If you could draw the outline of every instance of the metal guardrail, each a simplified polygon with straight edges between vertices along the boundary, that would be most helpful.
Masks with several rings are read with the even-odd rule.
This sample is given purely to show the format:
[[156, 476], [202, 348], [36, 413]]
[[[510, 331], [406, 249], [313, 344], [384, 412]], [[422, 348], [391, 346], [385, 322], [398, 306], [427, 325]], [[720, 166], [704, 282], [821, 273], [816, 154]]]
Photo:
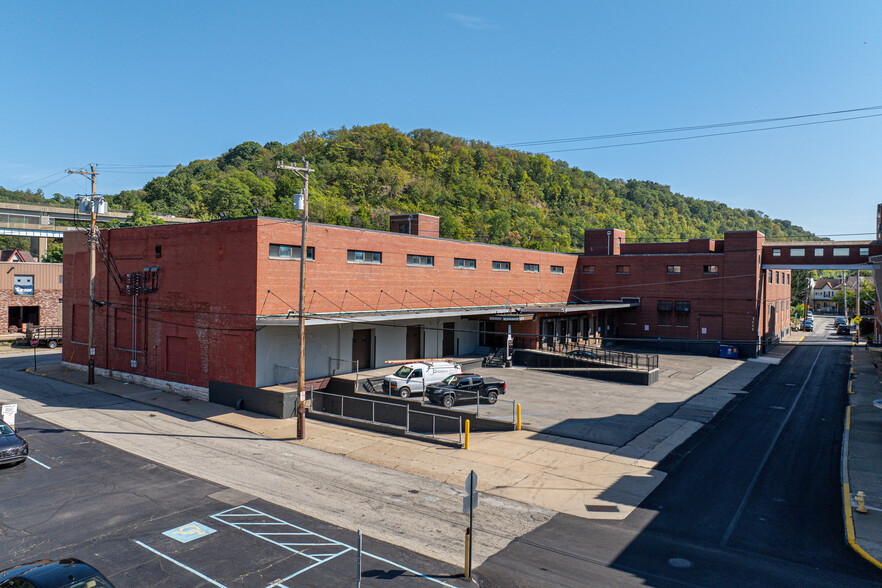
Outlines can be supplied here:
[[[402, 404], [349, 396], [321, 391], [309, 390], [310, 412], [319, 413], [354, 421], [387, 426], [400, 429], [408, 434], [433, 438], [440, 438], [438, 432], [438, 420], [442, 419], [449, 424], [454, 423], [459, 436], [459, 445], [463, 445], [463, 418], [431, 413], [412, 409], [410, 402]], [[331, 412], [316, 409], [315, 397], [319, 395], [339, 399], [340, 407], [339, 412]], [[424, 418], [431, 419], [431, 433], [413, 429], [413, 421]], [[377, 405], [382, 405], [386, 411], [398, 416], [398, 419], [377, 419]], [[366, 404], [370, 407], [370, 418], [365, 418], [367, 412], [364, 408]], [[361, 409], [351, 409], [347, 415], [347, 403], [350, 407], [354, 404]], [[420, 415], [416, 419], [411, 415]], [[404, 424], [399, 424], [402, 419]]]
[[545, 343], [540, 350], [549, 351], [575, 359], [600, 363], [610, 367], [616, 367], [644, 371], [650, 371], [659, 367], [659, 356], [655, 354], [640, 354], [576, 344], [569, 342], [554, 341], [550, 343]]

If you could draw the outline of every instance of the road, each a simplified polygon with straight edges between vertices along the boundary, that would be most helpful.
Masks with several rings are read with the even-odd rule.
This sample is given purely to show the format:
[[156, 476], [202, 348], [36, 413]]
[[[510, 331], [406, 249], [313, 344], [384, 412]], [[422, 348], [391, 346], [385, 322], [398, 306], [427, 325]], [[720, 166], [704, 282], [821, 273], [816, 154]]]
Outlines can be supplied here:
[[778, 365], [768, 368], [715, 418], [658, 466], [669, 475], [630, 517], [620, 522], [593, 521], [561, 515], [518, 540], [477, 569], [487, 587], [521, 586], [882, 586], [882, 574], [852, 551], [844, 541], [839, 467], [850, 345], [845, 338], [832, 335], [832, 319], [817, 318], [817, 328]]

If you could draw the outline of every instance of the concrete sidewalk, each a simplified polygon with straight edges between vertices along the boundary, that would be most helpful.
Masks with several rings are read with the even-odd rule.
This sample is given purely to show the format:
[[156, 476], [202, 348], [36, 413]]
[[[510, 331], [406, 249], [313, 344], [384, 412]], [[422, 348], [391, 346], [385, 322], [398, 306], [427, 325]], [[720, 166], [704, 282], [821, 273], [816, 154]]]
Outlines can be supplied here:
[[[882, 398], [882, 384], [879, 379], [882, 374], [882, 349], [856, 346], [852, 348], [849, 388], [849, 403], [846, 413], [842, 452], [842, 474], [844, 514], [847, 541], [860, 555], [878, 567], [882, 569], [882, 410], [874, 405], [874, 401]], [[855, 497], [859, 491], [864, 493], [867, 513], [858, 512]]]
[[458, 486], [462, 485], [469, 472], [473, 470], [478, 474], [481, 492], [555, 511], [588, 518], [625, 519], [658, 485], [666, 475], [655, 468], [662, 459], [699, 429], [768, 365], [760, 363], [746, 362], [680, 406], [671, 416], [660, 421], [622, 446], [605, 445], [529, 431], [513, 431], [472, 434], [469, 451], [312, 420], [307, 420], [307, 439], [296, 441], [296, 423], [294, 419], [282, 420], [98, 376], [95, 385], [87, 386], [84, 372], [65, 368], [59, 363], [40, 365], [39, 374], [187, 415], [391, 469]]

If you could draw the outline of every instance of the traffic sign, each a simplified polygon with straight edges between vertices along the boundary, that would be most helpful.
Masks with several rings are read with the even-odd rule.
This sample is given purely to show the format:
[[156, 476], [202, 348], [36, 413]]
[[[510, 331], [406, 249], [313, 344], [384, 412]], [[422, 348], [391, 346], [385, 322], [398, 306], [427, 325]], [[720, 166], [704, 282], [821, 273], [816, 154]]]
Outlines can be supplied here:
[[465, 486], [467, 496], [463, 498], [463, 513], [466, 514], [478, 507], [478, 494], [476, 490], [477, 484], [477, 476], [473, 470], [467, 478]]
[[17, 404], [5, 404], [0, 409], [0, 420], [4, 421], [11, 427], [15, 428], [15, 416], [17, 412]]
[[35, 338], [30, 340], [30, 345], [33, 347], [37, 347], [39, 344], [39, 340]]

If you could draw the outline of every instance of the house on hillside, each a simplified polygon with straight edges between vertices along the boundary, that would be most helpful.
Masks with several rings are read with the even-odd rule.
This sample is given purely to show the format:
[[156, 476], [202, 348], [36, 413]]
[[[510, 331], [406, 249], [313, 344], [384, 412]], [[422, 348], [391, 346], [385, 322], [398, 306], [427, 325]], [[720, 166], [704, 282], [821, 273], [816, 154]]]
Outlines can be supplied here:
[[37, 325], [52, 326], [61, 324], [62, 286], [62, 263], [38, 263], [29, 252], [16, 249], [0, 251], [0, 317], [5, 318], [8, 332], [15, 333], [24, 331], [28, 325]]

